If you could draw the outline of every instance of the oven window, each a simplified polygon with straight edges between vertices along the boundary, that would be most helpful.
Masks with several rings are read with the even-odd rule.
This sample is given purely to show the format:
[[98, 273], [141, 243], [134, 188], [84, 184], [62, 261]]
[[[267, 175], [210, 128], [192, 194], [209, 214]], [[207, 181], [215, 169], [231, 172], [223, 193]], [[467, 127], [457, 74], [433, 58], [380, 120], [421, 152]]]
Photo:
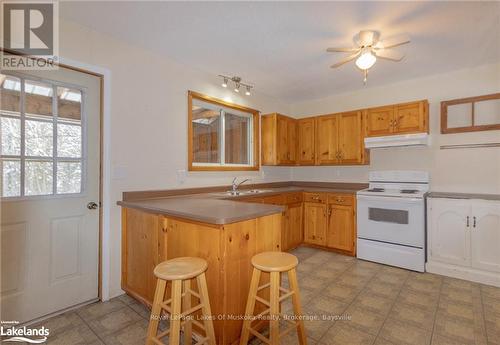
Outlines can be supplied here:
[[369, 220], [381, 222], [386, 222], [400, 224], [408, 224], [408, 211], [404, 210], [397, 210], [377, 208], [369, 208]]

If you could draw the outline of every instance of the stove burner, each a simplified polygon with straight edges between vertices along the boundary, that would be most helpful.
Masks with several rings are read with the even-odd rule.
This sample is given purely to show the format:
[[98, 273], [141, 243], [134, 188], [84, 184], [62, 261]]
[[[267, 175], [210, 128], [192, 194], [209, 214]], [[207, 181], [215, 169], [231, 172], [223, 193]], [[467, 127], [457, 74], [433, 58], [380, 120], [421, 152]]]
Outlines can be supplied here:
[[406, 189], [402, 189], [400, 192], [404, 194], [414, 194], [418, 192], [418, 190]]
[[383, 192], [386, 190], [383, 188], [371, 188], [373, 189], [369, 189], [366, 191], [371, 192]]

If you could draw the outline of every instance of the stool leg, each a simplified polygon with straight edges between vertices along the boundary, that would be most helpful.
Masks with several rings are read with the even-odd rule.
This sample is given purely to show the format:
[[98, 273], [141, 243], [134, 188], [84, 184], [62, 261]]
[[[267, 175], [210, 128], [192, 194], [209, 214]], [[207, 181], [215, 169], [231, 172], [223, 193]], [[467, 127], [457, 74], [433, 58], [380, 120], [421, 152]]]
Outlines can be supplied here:
[[[186, 320], [184, 324], [184, 345], [187, 345], [192, 344], [192, 323], [191, 319], [192, 315], [187, 315]], [[188, 311], [191, 307], [191, 294], [190, 292], [191, 282], [190, 280], [186, 280], [183, 282], [184, 286], [184, 294], [185, 294], [183, 298], [183, 309]]]
[[249, 337], [249, 329], [251, 325], [251, 320], [249, 319], [253, 316], [256, 300], [257, 291], [260, 279], [260, 275], [261, 271], [255, 268], [254, 267], [251, 281], [247, 301], [245, 312], [245, 316], [243, 324], [242, 331], [240, 338], [240, 345], [247, 345]]
[[209, 338], [208, 343], [210, 345], [216, 345], [215, 336], [209, 298], [207, 285], [206, 282], [205, 272], [196, 277], [200, 296], [200, 303], [202, 303], [202, 311], [204, 318], [204, 324], [206, 335]]
[[[294, 315], [299, 316], [303, 315], [301, 306], [299, 290], [297, 279], [296, 271], [295, 268], [287, 272], [288, 273], [289, 282], [291, 290], [295, 292], [292, 296], [292, 300], [294, 309]], [[307, 343], [304, 325], [302, 318], [298, 318], [297, 323], [297, 329], [299, 341], [299, 345], [306, 345]]]
[[181, 309], [182, 287], [182, 280], [172, 280], [172, 292], [171, 313], [170, 324], [169, 341], [169, 345], [179, 345], [180, 339], [180, 319]]
[[280, 304], [279, 300], [280, 294], [280, 272], [270, 272], [270, 314], [271, 318], [270, 323], [270, 345], [279, 345], [280, 342], [279, 337], [279, 312]]
[[165, 292], [166, 281], [161, 279], [157, 279], [157, 281], [155, 293], [152, 308], [148, 327], [148, 331], [146, 341], [146, 345], [150, 345], [154, 344], [152, 340], [157, 335], [157, 331], [162, 309], [160, 305], [163, 301]]

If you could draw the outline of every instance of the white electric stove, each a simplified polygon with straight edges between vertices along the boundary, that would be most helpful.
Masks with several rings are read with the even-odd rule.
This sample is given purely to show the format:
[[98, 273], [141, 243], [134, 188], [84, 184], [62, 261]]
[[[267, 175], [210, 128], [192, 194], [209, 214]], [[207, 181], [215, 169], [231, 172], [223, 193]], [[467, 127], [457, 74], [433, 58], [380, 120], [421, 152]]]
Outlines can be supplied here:
[[425, 270], [425, 194], [429, 189], [429, 173], [422, 171], [374, 171], [369, 173], [369, 188], [357, 192], [357, 257], [363, 259], [422, 272]]

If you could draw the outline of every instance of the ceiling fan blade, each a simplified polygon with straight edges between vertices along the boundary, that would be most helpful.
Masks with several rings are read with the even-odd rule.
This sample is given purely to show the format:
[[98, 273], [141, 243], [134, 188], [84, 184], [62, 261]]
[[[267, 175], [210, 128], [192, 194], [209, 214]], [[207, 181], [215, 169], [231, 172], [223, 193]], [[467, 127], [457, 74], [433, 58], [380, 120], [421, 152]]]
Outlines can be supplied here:
[[386, 59], [394, 61], [400, 61], [404, 58], [404, 54], [398, 52], [393, 50], [387, 49], [383, 49], [379, 50], [375, 50], [375, 55], [379, 58]]
[[339, 67], [344, 64], [353, 60], [361, 53], [359, 51], [347, 57], [334, 64], [329, 67], [334, 68], [335, 68]]
[[361, 48], [356, 47], [350, 48], [337, 48], [331, 47], [333, 48], [327, 48], [327, 52], [356, 52]]
[[376, 43], [375, 48], [378, 49], [385, 49], [394, 47], [409, 43], [410, 41], [410, 36], [407, 34], [402, 34], [400, 35], [396, 35], [380, 41]]

